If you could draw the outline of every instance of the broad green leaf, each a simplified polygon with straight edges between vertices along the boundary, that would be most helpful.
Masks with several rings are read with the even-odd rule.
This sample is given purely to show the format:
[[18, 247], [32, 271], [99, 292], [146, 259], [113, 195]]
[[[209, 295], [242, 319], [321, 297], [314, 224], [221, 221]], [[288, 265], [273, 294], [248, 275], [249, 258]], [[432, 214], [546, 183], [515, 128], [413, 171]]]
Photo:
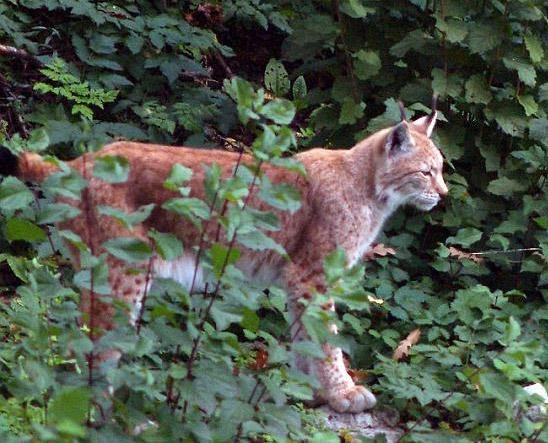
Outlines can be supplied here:
[[523, 191], [527, 189], [528, 185], [525, 183], [512, 179], [503, 176], [490, 182], [487, 188], [489, 192], [495, 195], [510, 197], [514, 193]]
[[346, 255], [342, 249], [338, 248], [327, 256], [324, 261], [324, 268], [325, 276], [329, 284], [336, 281], [344, 275], [346, 268], [347, 264]]
[[12, 211], [24, 208], [30, 205], [34, 200], [33, 194], [22, 181], [14, 177], [9, 176], [9, 177], [4, 178], [0, 185], [0, 210], [5, 211]]
[[363, 18], [370, 14], [375, 13], [375, 8], [364, 5], [362, 0], [341, 0], [339, 7], [340, 11], [353, 18]]
[[436, 26], [440, 31], [444, 33], [447, 40], [451, 43], [458, 43], [463, 41], [467, 35], [469, 30], [467, 23], [459, 20], [449, 18], [445, 20], [440, 19], [436, 20]]
[[468, 247], [480, 240], [482, 237], [482, 232], [478, 229], [468, 227], [470, 228], [463, 228], [459, 229], [456, 236], [451, 236], [447, 238], [446, 243], [449, 244], [457, 244], [466, 247]]
[[261, 114], [278, 124], [287, 125], [291, 123], [295, 115], [296, 111], [294, 104], [290, 101], [285, 99], [274, 99], [263, 106], [261, 110]]
[[174, 198], [165, 202], [162, 206], [162, 208], [184, 216], [192, 220], [196, 217], [200, 219], [209, 219], [210, 213], [208, 206], [202, 200], [195, 198]]
[[42, 241], [46, 239], [46, 235], [42, 229], [30, 221], [20, 218], [9, 218], [6, 224], [6, 238], [10, 241], [19, 240], [23, 240], [31, 242], [36, 241]]
[[222, 275], [227, 266], [233, 264], [238, 260], [240, 256], [240, 252], [238, 249], [234, 248], [229, 249], [225, 246], [219, 243], [214, 243], [210, 249], [211, 259], [214, 273], [217, 279], [221, 278]]
[[536, 114], [538, 110], [538, 105], [535, 101], [532, 95], [521, 95], [519, 96], [518, 97], [518, 101], [522, 106], [525, 111], [526, 116], [530, 116]]
[[178, 164], [173, 165], [167, 178], [164, 182], [163, 186], [167, 189], [174, 191], [178, 190], [183, 184], [191, 179], [193, 172], [190, 168], [177, 163]]
[[56, 223], [61, 221], [65, 221], [74, 218], [80, 214], [80, 209], [72, 205], [64, 203], [49, 203], [40, 209], [37, 213], [36, 218], [36, 222], [39, 224], [47, 224]]
[[117, 238], [111, 239], [103, 243], [103, 247], [112, 255], [124, 261], [131, 262], [141, 262], [151, 258], [152, 250], [150, 246], [144, 242], [134, 237], [119, 237]]
[[357, 103], [356, 104], [352, 98], [349, 98], [343, 102], [340, 113], [339, 120], [339, 124], [343, 125], [348, 124], [352, 124], [356, 123], [359, 119], [363, 117], [365, 108], [366, 106], [364, 102]]
[[512, 404], [515, 400], [516, 388], [505, 376], [492, 372], [479, 374], [480, 385], [485, 394], [506, 404]]
[[271, 57], [265, 69], [264, 80], [266, 88], [273, 92], [277, 97], [281, 97], [285, 95], [289, 92], [290, 87], [290, 83], [288, 74], [286, 70], [281, 62]]
[[476, 22], [470, 24], [468, 39], [469, 46], [472, 53], [485, 53], [493, 49], [504, 42], [503, 33], [502, 29], [499, 24], [495, 23], [475, 21]]
[[372, 77], [378, 74], [381, 69], [381, 59], [376, 51], [368, 50], [361, 50], [353, 54], [354, 60], [354, 70], [357, 77], [362, 80], [367, 80]]
[[94, 168], [93, 172], [94, 176], [99, 178], [108, 183], [121, 183], [126, 182], [129, 176], [129, 162], [126, 158], [119, 156], [113, 156], [108, 155], [99, 157], [94, 160]]
[[155, 230], [149, 230], [148, 235], [153, 239], [155, 247], [155, 251], [165, 260], [173, 260], [182, 256], [183, 252], [183, 246], [181, 241], [174, 235], [170, 233], [165, 233], [159, 232]]
[[540, 39], [536, 36], [531, 34], [527, 34], [524, 38], [524, 42], [527, 49], [529, 53], [531, 60], [535, 63], [541, 62], [544, 56], [544, 52], [542, 43]]
[[276, 243], [273, 239], [269, 237], [263, 232], [259, 230], [254, 231], [241, 234], [238, 234], [237, 238], [238, 242], [249, 249], [261, 251], [266, 250], [273, 250], [277, 252], [281, 255], [286, 256], [287, 254], [284, 248], [280, 244]]
[[293, 97], [295, 99], [302, 99], [306, 97], [307, 93], [307, 86], [304, 77], [301, 75], [294, 81], [292, 89]]
[[40, 128], [32, 131], [27, 141], [27, 148], [32, 152], [40, 152], [44, 150], [49, 146], [50, 142], [49, 137], [46, 130], [42, 128]]
[[78, 424], [83, 424], [88, 415], [88, 411], [91, 406], [90, 402], [91, 396], [89, 390], [84, 387], [64, 387], [62, 390], [58, 391], [49, 403], [48, 412], [49, 419], [56, 423], [67, 421]]
[[491, 101], [492, 97], [489, 87], [485, 79], [482, 75], [477, 74], [472, 76], [466, 81], [465, 86], [466, 93], [465, 97], [468, 102], [474, 103], [478, 103], [487, 104]]
[[535, 86], [536, 82], [536, 71], [534, 67], [529, 63], [525, 61], [515, 58], [504, 57], [502, 60], [504, 65], [509, 69], [516, 70], [518, 74], [520, 80], [524, 83], [529, 86]]
[[112, 217], [119, 221], [121, 225], [131, 230], [137, 224], [141, 223], [149, 217], [153, 210], [156, 204], [150, 204], [139, 207], [137, 211], [131, 213], [127, 213], [117, 208], [110, 206], [102, 205], [96, 206], [99, 214]]

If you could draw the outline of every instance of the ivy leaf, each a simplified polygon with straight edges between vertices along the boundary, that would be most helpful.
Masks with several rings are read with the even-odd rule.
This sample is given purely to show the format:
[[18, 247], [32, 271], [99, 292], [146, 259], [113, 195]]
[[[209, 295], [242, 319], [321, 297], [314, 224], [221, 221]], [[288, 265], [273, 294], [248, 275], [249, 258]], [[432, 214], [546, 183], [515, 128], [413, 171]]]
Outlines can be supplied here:
[[264, 81], [266, 88], [274, 93], [277, 97], [281, 97], [287, 94], [290, 88], [290, 83], [288, 74], [285, 68], [281, 62], [271, 57], [266, 67], [264, 77]]
[[149, 237], [153, 239], [156, 250], [163, 260], [174, 260], [182, 256], [183, 252], [183, 245], [179, 239], [174, 235], [170, 233], [162, 233], [153, 229], [148, 232]]
[[111, 239], [103, 243], [103, 247], [112, 255], [124, 261], [136, 263], [144, 261], [150, 258], [152, 253], [152, 250], [150, 246], [144, 242], [134, 237], [120, 237]]
[[449, 244], [458, 244], [464, 247], [468, 247], [482, 238], [482, 232], [478, 229], [469, 227], [467, 228], [463, 228], [459, 229], [456, 236], [452, 236], [447, 238], [446, 243]]
[[489, 87], [486, 81], [484, 76], [477, 74], [472, 76], [466, 81], [465, 86], [465, 92], [466, 90], [465, 99], [469, 102], [474, 103], [478, 103], [487, 104], [491, 101], [492, 97]]
[[107, 156], [102, 156], [95, 159], [93, 172], [94, 176], [99, 178], [108, 183], [121, 183], [126, 182], [129, 176], [129, 162], [126, 158], [119, 156], [115, 156], [105, 155]]
[[21, 240], [32, 242], [35, 241], [42, 241], [46, 239], [46, 235], [40, 227], [29, 221], [21, 218], [9, 218], [6, 224], [6, 237], [8, 241]]
[[375, 12], [375, 8], [369, 7], [370, 6], [365, 6], [361, 0], [341, 0], [339, 7], [340, 11], [353, 18], [363, 18], [370, 14]]

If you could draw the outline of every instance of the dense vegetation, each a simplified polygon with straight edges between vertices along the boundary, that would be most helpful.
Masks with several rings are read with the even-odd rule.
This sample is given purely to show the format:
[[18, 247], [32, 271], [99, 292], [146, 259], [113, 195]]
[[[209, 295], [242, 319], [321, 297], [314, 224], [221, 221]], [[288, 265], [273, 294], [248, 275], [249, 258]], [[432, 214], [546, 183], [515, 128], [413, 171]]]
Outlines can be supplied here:
[[[539, 0], [399, 0], [266, 0], [176, 1], [0, 0], [0, 142], [9, 149], [39, 151], [67, 160], [115, 138], [204, 147], [221, 145], [232, 151], [250, 150], [256, 158], [256, 168], [242, 167], [231, 180], [221, 181], [214, 167], [208, 172], [208, 202], [188, 200], [184, 185], [190, 171], [175, 168], [167, 184], [183, 194], [171, 208], [196, 223], [215, 222], [235, 238], [230, 246], [218, 244], [202, 255], [218, 282], [209, 296], [192, 298], [173, 282], [160, 281], [148, 295], [137, 333], [123, 324], [94, 345], [78, 311], [79, 288], [93, 288], [97, 294], [108, 294], [104, 256], [98, 256], [70, 232], [56, 230], [51, 224], [75, 215], [73, 208], [54, 202], [54, 196], [85, 197], [85, 179], [66, 169], [38, 188], [6, 176], [0, 182], [0, 441], [229, 441], [233, 439], [339, 441], [301, 406], [311, 395], [310, 380], [290, 370], [288, 320], [283, 314], [285, 295], [278, 287], [266, 292], [243, 280], [234, 267], [239, 243], [256, 249], [278, 248], [263, 232], [277, 228], [275, 219], [245, 206], [249, 187], [260, 186], [263, 198], [279, 209], [295, 211], [298, 199], [288, 187], [274, 188], [260, 175], [261, 162], [272, 161], [297, 169], [286, 154], [313, 146], [346, 147], [399, 119], [398, 98], [405, 103], [410, 117], [428, 112], [432, 92], [439, 94], [441, 117], [435, 137], [446, 158], [446, 177], [451, 193], [444, 206], [425, 215], [409, 209], [395, 214], [366, 268], [344, 271], [344, 257], [335, 252], [325, 264], [331, 292], [340, 304], [340, 344], [348, 354], [356, 377], [366, 382], [379, 397], [380, 407], [397, 410], [406, 441], [548, 441], [548, 431], [525, 411], [540, 398], [526, 394], [521, 387], [546, 380], [548, 204], [545, 193], [548, 170], [547, 70], [545, 1]], [[149, 259], [153, 252], [167, 258], [177, 256], [183, 246], [166, 233], [151, 233], [151, 246], [124, 237], [108, 245], [109, 252], [130, 262]], [[328, 315], [319, 307], [325, 296], [318, 295], [305, 314], [312, 339], [296, 351], [317, 357]], [[125, 353], [119, 368], [93, 368], [93, 353], [113, 344]], [[124, 160], [112, 159], [96, 168], [95, 174], [105, 181], [124, 181], [127, 172]], [[61, 238], [78, 247], [85, 267], [76, 273], [69, 267]], [[421, 338], [400, 360], [391, 357], [399, 342], [419, 327]], [[126, 215], [102, 209], [130, 227], [149, 215], [151, 207]], [[138, 435], [134, 429], [149, 419], [155, 422]], [[104, 395], [107, 384], [115, 390], [112, 398]]]

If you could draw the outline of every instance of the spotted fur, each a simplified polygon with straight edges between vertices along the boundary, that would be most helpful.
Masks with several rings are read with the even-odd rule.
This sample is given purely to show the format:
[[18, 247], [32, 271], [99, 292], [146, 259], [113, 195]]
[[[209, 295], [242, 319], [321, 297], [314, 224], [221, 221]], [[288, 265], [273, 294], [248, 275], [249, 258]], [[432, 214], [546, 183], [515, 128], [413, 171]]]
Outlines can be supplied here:
[[[295, 319], [299, 317], [299, 299], [326, 289], [322, 269], [324, 257], [337, 247], [345, 249], [350, 265], [357, 262], [369, 248], [385, 221], [396, 208], [404, 204], [411, 204], [422, 210], [430, 210], [448, 192], [442, 176], [442, 156], [430, 138], [435, 118], [426, 117], [412, 122], [403, 121], [394, 127], [379, 131], [348, 150], [313, 149], [296, 155], [307, 171], [307, 178], [267, 164], [262, 167], [273, 183], [289, 182], [301, 192], [302, 206], [295, 214], [277, 213], [283, 229], [271, 235], [289, 253], [289, 261], [272, 252], [242, 251], [241, 268], [252, 277], [273, 280], [285, 286], [290, 295], [288, 308]], [[226, 178], [230, 175], [236, 161], [236, 154], [219, 150], [204, 150], [126, 142], [116, 142], [105, 147], [98, 153], [86, 155], [68, 163], [90, 181], [85, 197], [80, 202], [68, 201], [82, 210], [81, 215], [61, 226], [79, 234], [90, 246], [95, 253], [105, 252], [101, 246], [104, 241], [121, 236], [135, 236], [148, 242], [147, 233], [150, 227], [162, 232], [171, 232], [181, 239], [187, 251], [192, 251], [200, 236], [197, 228], [173, 214], [161, 209], [162, 203], [176, 194], [161, 186], [174, 163], [179, 163], [194, 170], [190, 184], [192, 197], [204, 198], [204, 166], [217, 162]], [[301, 368], [315, 372], [322, 386], [321, 396], [337, 411], [357, 412], [375, 406], [375, 396], [364, 387], [354, 383], [346, 371], [340, 349], [324, 344], [325, 359], [298, 363]], [[147, 263], [138, 264], [139, 273], [114, 257], [108, 257], [109, 280], [112, 291], [111, 297], [126, 302], [130, 308], [130, 320], [135, 321], [147, 283]], [[105, 155], [119, 155], [127, 158], [131, 166], [128, 182], [110, 185], [92, 176], [94, 158]], [[90, 322], [94, 337], [113, 327], [113, 305], [93, 299], [86, 292], [81, 303], [85, 321]], [[98, 214], [97, 205], [110, 205], [130, 213], [149, 203], [156, 203], [156, 208], [148, 219], [132, 231], [127, 230], [112, 218]], [[191, 252], [171, 264], [156, 259], [151, 270], [158, 276], [174, 278], [187, 286], [192, 286], [195, 257]], [[26, 154], [20, 159], [19, 172], [23, 178], [40, 181], [56, 169], [34, 154]], [[259, 199], [254, 191], [249, 202], [251, 206], [266, 210], [273, 210]], [[296, 340], [307, 338], [303, 326], [297, 320], [294, 331]], [[209, 238], [215, 238], [216, 225], [211, 222], [206, 229]], [[200, 269], [193, 289], [200, 289], [204, 277]], [[243, 162], [251, 162], [250, 158], [244, 155]]]

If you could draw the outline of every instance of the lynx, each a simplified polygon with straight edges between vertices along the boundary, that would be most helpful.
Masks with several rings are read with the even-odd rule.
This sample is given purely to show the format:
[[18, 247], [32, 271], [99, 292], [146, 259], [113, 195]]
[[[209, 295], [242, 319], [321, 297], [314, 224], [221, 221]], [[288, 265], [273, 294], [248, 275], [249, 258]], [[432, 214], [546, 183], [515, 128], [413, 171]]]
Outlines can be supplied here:
[[[299, 190], [302, 198], [301, 208], [293, 214], [277, 212], [282, 228], [271, 236], [288, 252], [289, 260], [273, 252], [242, 251], [238, 266], [252, 278], [265, 277], [284, 286], [289, 295], [288, 309], [293, 318], [299, 320], [300, 299], [325, 290], [323, 259], [336, 248], [342, 248], [346, 253], [349, 267], [359, 261], [375, 239], [386, 219], [401, 205], [409, 204], [426, 211], [431, 210], [448, 191], [442, 176], [443, 157], [430, 138], [436, 121], [436, 110], [430, 114], [413, 121], [403, 120], [394, 126], [378, 131], [348, 150], [311, 149], [295, 156], [306, 169], [307, 177], [269, 165], [263, 165], [264, 171], [273, 183], [290, 183]], [[110, 144], [97, 153], [90, 153], [68, 163], [89, 180], [89, 197], [92, 217], [86, 209], [84, 200], [70, 203], [81, 207], [81, 215], [65, 223], [62, 227], [74, 230], [97, 254], [106, 240], [122, 236], [135, 236], [147, 242], [148, 229], [174, 233], [185, 245], [185, 255], [168, 263], [156, 257], [151, 264], [153, 276], [172, 278], [189, 288], [200, 290], [205, 278], [201, 269], [194, 273], [196, 258], [193, 248], [200, 236], [196, 227], [173, 214], [161, 209], [162, 203], [175, 195], [162, 186], [173, 165], [178, 162], [194, 171], [190, 182], [191, 196], [204, 199], [204, 165], [217, 163], [227, 177], [235, 166], [236, 154], [226, 151], [173, 147], [121, 141]], [[319, 396], [338, 412], [360, 412], [376, 405], [375, 396], [363, 386], [355, 384], [345, 368], [342, 350], [325, 343], [322, 347], [326, 358], [306, 362], [300, 366], [316, 375], [322, 387]], [[123, 300], [130, 308], [130, 321], [135, 323], [148, 280], [143, 274], [128, 271], [127, 264], [109, 255], [109, 281], [113, 298]], [[130, 178], [125, 183], [110, 184], [93, 177], [94, 158], [107, 155], [124, 156], [130, 163]], [[95, 209], [99, 205], [110, 205], [130, 213], [149, 203], [156, 203], [156, 208], [148, 219], [129, 232], [113, 218], [98, 214]], [[19, 176], [25, 179], [39, 182], [57, 169], [36, 154], [27, 153], [19, 158]], [[94, 330], [110, 330], [114, 324], [112, 303], [90, 302], [90, 293], [82, 295], [82, 312], [95, 319]], [[272, 210], [253, 191], [249, 204], [259, 209]], [[307, 338], [304, 329], [296, 320], [296, 340]], [[213, 239], [215, 227], [211, 224], [207, 233]], [[251, 162], [251, 158], [244, 155], [243, 161]], [[136, 265], [145, 270], [149, 264]], [[336, 334], [336, 328], [331, 325], [331, 331]], [[327, 309], [335, 310], [333, 303]]]

